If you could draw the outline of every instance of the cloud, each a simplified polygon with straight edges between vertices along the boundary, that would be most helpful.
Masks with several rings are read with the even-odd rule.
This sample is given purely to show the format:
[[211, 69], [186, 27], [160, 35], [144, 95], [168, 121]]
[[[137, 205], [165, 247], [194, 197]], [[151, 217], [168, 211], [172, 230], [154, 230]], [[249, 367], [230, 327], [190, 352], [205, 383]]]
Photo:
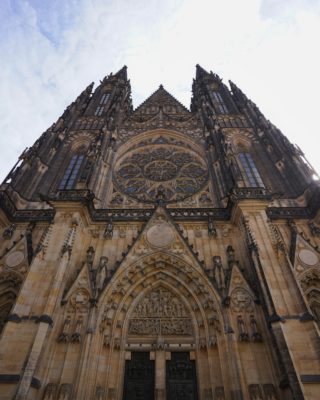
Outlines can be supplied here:
[[284, 18], [290, 18], [292, 22], [294, 20], [295, 14], [300, 12], [302, 10], [312, 13], [319, 12], [320, 6], [319, 0], [262, 0], [260, 8], [260, 15], [264, 18], [269, 18], [276, 19], [282, 22]]
[[270, 120], [303, 149], [313, 165], [320, 171], [317, 150], [317, 98], [320, 88], [318, 73], [320, 66], [317, 51], [317, 39], [320, 35], [319, 1], [285, 1], [259, 0], [236, 1], [200, 0], [196, 2], [192, 0], [168, 1], [148, 0], [67, 0], [2, 0], [0, 7], [0, 49], [2, 60], [0, 87], [0, 145], [2, 150], [0, 161], [0, 173], [3, 178], [24, 148], [31, 145], [62, 113], [65, 107], [92, 81], [97, 82], [111, 72], [115, 72], [126, 63], [132, 87], [134, 106], [138, 105], [161, 84], [188, 107], [190, 103], [192, 79], [195, 73], [195, 64], [199, 63], [204, 67], [220, 74], [225, 80], [232, 79], [253, 99]]

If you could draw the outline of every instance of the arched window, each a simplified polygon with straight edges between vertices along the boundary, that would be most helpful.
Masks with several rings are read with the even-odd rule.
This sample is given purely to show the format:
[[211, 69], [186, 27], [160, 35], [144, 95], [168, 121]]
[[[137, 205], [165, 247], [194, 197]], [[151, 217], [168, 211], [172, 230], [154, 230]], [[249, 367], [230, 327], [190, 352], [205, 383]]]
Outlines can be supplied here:
[[238, 153], [238, 156], [242, 166], [243, 171], [248, 182], [247, 183], [252, 187], [264, 187], [264, 184], [260, 175], [257, 169], [250, 153], [246, 152], [240, 152], [242, 153]]
[[228, 112], [228, 110], [226, 106], [220, 93], [216, 91], [212, 91], [211, 93], [214, 105], [215, 108], [217, 113], [222, 114], [227, 114]]
[[80, 169], [84, 161], [85, 157], [83, 154], [77, 154], [73, 155], [65, 172], [60, 182], [59, 187], [60, 190], [65, 190], [72, 189], [74, 188], [78, 178]]

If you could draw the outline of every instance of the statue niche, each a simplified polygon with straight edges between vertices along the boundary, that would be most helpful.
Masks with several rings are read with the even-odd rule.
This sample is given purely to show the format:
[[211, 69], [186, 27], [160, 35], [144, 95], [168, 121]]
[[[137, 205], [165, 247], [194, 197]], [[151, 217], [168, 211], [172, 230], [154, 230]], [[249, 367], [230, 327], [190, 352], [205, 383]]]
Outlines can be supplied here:
[[185, 306], [177, 296], [164, 288], [158, 288], [148, 293], [135, 307], [132, 313], [129, 323], [129, 335], [140, 335], [169, 336], [173, 335], [180, 336], [192, 336], [193, 332], [192, 328], [191, 317]]

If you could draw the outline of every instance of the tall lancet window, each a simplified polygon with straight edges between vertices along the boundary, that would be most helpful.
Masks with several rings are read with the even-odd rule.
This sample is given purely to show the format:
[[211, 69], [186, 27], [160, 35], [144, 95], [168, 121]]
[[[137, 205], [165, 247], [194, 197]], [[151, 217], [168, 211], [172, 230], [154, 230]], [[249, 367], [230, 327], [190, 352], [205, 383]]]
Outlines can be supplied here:
[[214, 105], [215, 108], [217, 113], [223, 114], [227, 114], [228, 112], [228, 110], [226, 106], [220, 93], [216, 91], [213, 91], [211, 92]]
[[249, 185], [252, 187], [264, 187], [264, 184], [260, 175], [256, 167], [253, 159], [250, 153], [246, 152], [242, 152], [238, 154], [244, 173]]
[[73, 155], [65, 172], [60, 182], [59, 187], [60, 190], [67, 189], [72, 189], [74, 188], [78, 178], [80, 169], [85, 157], [83, 154], [76, 154], [74, 155]]
[[94, 115], [97, 116], [101, 116], [103, 113], [105, 109], [104, 105], [107, 103], [110, 96], [110, 93], [105, 93], [101, 96], [100, 101], [100, 102], [95, 111]]
[[105, 93], [101, 96], [100, 103], [101, 104], [106, 104], [110, 96], [110, 93]]

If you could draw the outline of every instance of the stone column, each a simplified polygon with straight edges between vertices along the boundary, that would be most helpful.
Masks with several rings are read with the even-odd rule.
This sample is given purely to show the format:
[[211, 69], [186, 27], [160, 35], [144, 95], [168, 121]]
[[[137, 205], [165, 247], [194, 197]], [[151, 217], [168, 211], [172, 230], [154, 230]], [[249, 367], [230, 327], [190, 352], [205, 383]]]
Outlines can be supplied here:
[[155, 361], [155, 400], [166, 400], [166, 360], [171, 358], [170, 357], [170, 352], [166, 352], [165, 350], [159, 350], [155, 352], [151, 352], [150, 357], [150, 358], [154, 357]]

